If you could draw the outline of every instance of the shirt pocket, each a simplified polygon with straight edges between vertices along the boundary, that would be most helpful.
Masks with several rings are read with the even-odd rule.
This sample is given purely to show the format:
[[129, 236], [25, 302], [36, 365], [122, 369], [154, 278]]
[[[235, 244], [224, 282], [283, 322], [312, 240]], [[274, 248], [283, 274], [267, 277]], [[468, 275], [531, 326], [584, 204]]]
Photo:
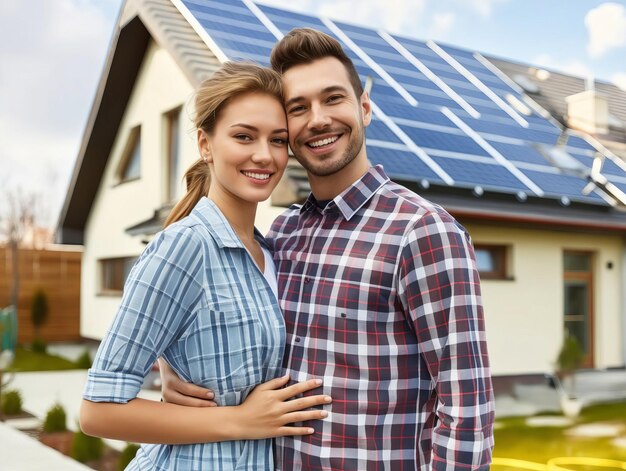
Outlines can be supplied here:
[[189, 371], [192, 382], [210, 388], [219, 395], [251, 388], [261, 382], [263, 377], [263, 358], [266, 348], [265, 344], [263, 326], [254, 307], [248, 305], [239, 299], [230, 299], [219, 304], [219, 309], [203, 308], [197, 312], [194, 321], [188, 330], [185, 340], [185, 352], [189, 366]]

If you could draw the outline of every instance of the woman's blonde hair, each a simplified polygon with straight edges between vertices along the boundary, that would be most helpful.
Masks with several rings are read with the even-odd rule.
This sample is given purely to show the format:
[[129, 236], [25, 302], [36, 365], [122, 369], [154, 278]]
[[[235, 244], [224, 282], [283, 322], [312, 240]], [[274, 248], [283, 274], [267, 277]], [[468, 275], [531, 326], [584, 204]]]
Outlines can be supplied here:
[[[273, 70], [250, 63], [240, 62], [227, 62], [208, 79], [203, 82], [196, 92], [194, 101], [195, 109], [194, 125], [209, 135], [213, 133], [218, 118], [221, 111], [233, 98], [246, 93], [262, 93], [275, 97], [282, 105], [283, 101], [283, 93], [281, 77]], [[208, 194], [210, 183], [210, 174], [208, 165], [201, 157], [187, 169], [184, 176], [187, 192], [173, 208], [164, 224], [164, 228], [189, 215], [199, 200]]]

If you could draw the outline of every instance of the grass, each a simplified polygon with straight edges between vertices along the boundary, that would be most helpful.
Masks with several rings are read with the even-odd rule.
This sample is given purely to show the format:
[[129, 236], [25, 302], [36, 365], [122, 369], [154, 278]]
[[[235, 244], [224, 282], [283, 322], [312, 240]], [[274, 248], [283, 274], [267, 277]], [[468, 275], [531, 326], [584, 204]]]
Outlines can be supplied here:
[[[613, 437], [601, 437], [587, 438], [568, 436], [567, 430], [581, 424], [602, 422], [623, 425], [626, 430], [626, 402], [596, 405], [584, 409], [574, 424], [566, 427], [535, 427], [527, 426], [524, 418], [506, 418], [497, 421], [499, 426], [495, 431], [495, 440], [494, 457], [521, 459], [544, 464], [551, 458], [562, 457], [590, 457], [626, 461], [626, 448], [619, 447], [612, 444]], [[592, 468], [579, 466], [571, 468], [581, 471]], [[498, 467], [498, 471], [506, 468]]]
[[582, 410], [579, 419], [582, 423], [605, 421], [617, 421], [626, 425], [626, 402], [618, 402], [611, 404], [603, 404], [590, 406]]
[[40, 371], [66, 370], [75, 369], [79, 369], [76, 363], [59, 356], [43, 353], [34, 352], [18, 345], [16, 349], [14, 361], [8, 371], [17, 372]]

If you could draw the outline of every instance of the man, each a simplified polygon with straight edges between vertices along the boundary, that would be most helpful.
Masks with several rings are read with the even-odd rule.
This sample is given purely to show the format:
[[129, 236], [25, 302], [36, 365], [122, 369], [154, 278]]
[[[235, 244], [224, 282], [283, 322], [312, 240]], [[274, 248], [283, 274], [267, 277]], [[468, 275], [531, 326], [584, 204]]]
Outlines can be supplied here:
[[[369, 166], [364, 136], [371, 117], [371, 104], [352, 63], [335, 39], [312, 29], [295, 29], [278, 42], [272, 51], [271, 66], [283, 75], [291, 151], [308, 172], [312, 192], [303, 206], [295, 205], [276, 220], [268, 236], [274, 246], [279, 291], [287, 328], [287, 347], [283, 365], [295, 382], [314, 377], [324, 379], [324, 393], [333, 397], [326, 419], [310, 423], [316, 433], [301, 437], [281, 437], [276, 440], [277, 470], [318, 470], [489, 469], [493, 444], [493, 398], [486, 344], [478, 274], [469, 235], [445, 210], [388, 179], [382, 168]], [[168, 388], [199, 397], [198, 390], [178, 384]]]

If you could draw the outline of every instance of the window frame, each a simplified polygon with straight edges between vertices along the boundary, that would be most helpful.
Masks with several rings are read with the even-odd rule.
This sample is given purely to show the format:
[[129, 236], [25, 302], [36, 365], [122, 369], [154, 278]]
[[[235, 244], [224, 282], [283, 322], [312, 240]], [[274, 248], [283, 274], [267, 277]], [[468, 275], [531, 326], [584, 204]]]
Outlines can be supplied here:
[[[127, 256], [125, 257], [113, 257], [98, 259], [98, 274], [99, 272], [97, 291], [97, 296], [120, 296], [123, 292], [124, 285], [128, 274], [130, 272], [130, 268], [128, 269], [128, 273], [125, 274], [125, 267], [128, 262], [132, 268], [132, 266], [138, 258], [137, 256]], [[105, 286], [105, 284], [110, 277], [110, 274], [106, 272], [108, 269], [121, 270], [121, 273], [112, 273], [113, 277], [121, 278], [121, 280], [114, 280], [121, 283], [117, 286]], [[112, 263], [118, 263], [121, 265], [111, 267]]]
[[[513, 280], [509, 273], [510, 246], [505, 245], [503, 244], [475, 243], [474, 248], [475, 254], [479, 251], [489, 251], [494, 262], [494, 270], [488, 271], [483, 271], [479, 269], [479, 274], [481, 279], [490, 280]], [[478, 260], [477, 262], [477, 270], [478, 268]]]
[[[175, 190], [180, 183], [183, 176], [182, 169], [182, 138], [181, 134], [182, 114], [183, 106], [179, 105], [163, 114], [163, 148], [165, 176], [164, 181], [164, 203], [173, 203], [179, 196]], [[173, 157], [174, 145], [177, 153], [177, 165], [174, 169], [172, 158]]]
[[[130, 130], [122, 156], [117, 174], [117, 185], [132, 182], [141, 179], [141, 133], [141, 125], [137, 125]], [[137, 157], [139, 161], [139, 168], [137, 176], [127, 177], [126, 174], [133, 160], [137, 146], [139, 146], [138, 154]]]

